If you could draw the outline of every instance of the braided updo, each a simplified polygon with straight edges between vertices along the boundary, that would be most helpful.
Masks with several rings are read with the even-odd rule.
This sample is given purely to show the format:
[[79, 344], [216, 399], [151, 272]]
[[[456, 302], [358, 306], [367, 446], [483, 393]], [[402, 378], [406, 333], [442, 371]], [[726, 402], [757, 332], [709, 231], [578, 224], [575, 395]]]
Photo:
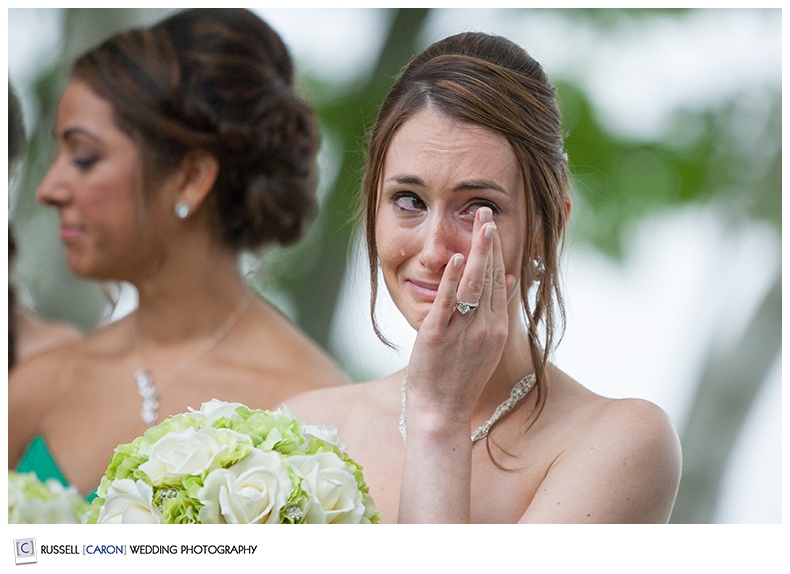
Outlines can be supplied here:
[[140, 28], [115, 35], [80, 57], [74, 64], [72, 77], [85, 83], [113, 107], [118, 126], [138, 143], [146, 182], [154, 181], [176, 167], [189, 151], [200, 150], [212, 154], [220, 163], [217, 180], [207, 201], [218, 222], [222, 241], [235, 250], [255, 249], [272, 242], [287, 244], [300, 238], [315, 209], [315, 158], [318, 148], [318, 130], [312, 109], [295, 93], [292, 59], [278, 34], [257, 16], [244, 9], [191, 9], [176, 14], [149, 28]]

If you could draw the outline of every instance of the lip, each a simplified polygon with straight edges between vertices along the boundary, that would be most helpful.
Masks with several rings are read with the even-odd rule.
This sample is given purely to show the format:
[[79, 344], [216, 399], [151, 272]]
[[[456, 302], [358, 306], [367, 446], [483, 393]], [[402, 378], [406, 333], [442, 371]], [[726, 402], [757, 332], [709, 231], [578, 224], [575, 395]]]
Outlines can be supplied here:
[[75, 239], [84, 235], [85, 231], [83, 227], [75, 225], [67, 225], [63, 224], [65, 225], [61, 225], [59, 236], [61, 242], [67, 242]]
[[438, 289], [438, 283], [428, 282], [411, 279], [405, 281], [411, 290], [418, 298], [430, 301], [435, 300]]

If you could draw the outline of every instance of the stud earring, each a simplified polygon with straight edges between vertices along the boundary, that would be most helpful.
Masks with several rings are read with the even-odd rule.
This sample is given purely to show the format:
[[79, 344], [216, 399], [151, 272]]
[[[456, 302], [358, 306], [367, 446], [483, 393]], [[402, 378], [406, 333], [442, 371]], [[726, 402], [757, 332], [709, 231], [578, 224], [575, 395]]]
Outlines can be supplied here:
[[189, 206], [186, 202], [182, 201], [178, 201], [174, 207], [174, 213], [178, 219], [184, 220], [188, 218], [190, 214], [190, 210]]

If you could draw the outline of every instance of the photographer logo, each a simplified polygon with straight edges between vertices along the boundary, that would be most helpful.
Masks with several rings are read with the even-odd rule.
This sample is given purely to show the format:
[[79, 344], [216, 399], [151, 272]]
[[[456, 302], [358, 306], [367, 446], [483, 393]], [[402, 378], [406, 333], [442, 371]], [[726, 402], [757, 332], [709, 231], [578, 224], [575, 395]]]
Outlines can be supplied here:
[[35, 542], [35, 538], [23, 538], [19, 539], [14, 539], [15, 561], [16, 564], [24, 564], [37, 562]]

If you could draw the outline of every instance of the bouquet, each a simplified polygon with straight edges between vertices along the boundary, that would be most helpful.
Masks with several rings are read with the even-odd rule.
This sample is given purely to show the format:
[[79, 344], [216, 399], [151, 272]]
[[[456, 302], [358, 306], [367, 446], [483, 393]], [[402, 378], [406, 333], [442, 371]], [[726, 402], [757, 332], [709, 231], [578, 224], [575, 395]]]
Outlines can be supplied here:
[[211, 523], [215, 524], [286, 523], [377, 523], [379, 519], [359, 465], [345, 454], [343, 446], [338, 443], [336, 426], [322, 427], [307, 425], [286, 408], [275, 411], [252, 410], [239, 403], [226, 403], [215, 399], [194, 410], [175, 415], [152, 427], [132, 442], [117, 447], [98, 489], [96, 497], [82, 519], [83, 523]]
[[22, 473], [11, 470], [8, 475], [8, 524], [80, 524], [80, 518], [89, 505], [79, 494], [74, 486], [65, 487], [59, 481], [52, 479], [43, 482], [38, 479], [35, 473], [31, 472]]

